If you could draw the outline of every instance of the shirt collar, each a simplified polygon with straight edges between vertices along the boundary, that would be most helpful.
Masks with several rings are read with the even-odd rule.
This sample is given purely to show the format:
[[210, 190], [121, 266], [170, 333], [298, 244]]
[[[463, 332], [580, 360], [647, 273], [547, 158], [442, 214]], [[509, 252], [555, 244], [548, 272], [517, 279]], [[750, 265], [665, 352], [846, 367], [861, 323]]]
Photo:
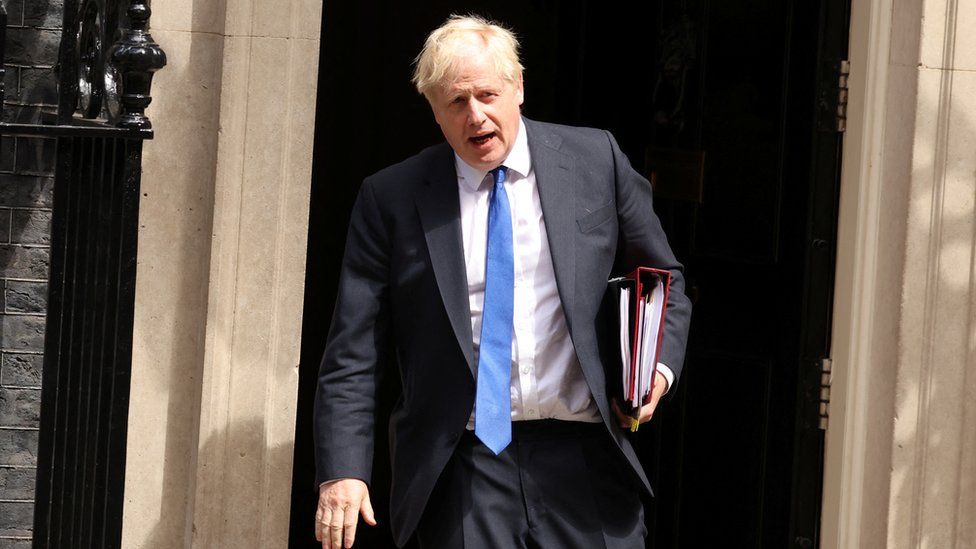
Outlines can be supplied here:
[[[523, 177], [527, 177], [531, 169], [531, 160], [524, 120], [520, 119], [518, 132], [512, 149], [503, 163], [510, 171], [516, 172]], [[469, 189], [473, 191], [478, 189], [482, 184], [488, 172], [474, 168], [465, 162], [455, 153], [456, 170], [459, 181]]]

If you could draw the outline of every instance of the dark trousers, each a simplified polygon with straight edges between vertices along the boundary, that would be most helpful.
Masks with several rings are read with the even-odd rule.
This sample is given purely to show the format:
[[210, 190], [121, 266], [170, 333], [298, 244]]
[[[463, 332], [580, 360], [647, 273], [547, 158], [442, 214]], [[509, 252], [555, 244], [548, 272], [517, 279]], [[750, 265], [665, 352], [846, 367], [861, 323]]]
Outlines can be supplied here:
[[455, 452], [435, 486], [417, 530], [417, 538], [421, 549], [504, 549], [643, 548], [646, 533], [639, 481], [625, 461], [602, 424], [539, 420], [513, 423], [513, 442], [499, 455], [495, 455], [471, 432], [464, 433]]

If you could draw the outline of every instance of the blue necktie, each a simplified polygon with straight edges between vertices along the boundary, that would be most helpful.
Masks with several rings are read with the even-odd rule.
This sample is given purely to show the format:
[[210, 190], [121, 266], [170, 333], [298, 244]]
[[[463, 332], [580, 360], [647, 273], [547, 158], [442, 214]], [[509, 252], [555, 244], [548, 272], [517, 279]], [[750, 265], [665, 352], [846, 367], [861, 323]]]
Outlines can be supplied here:
[[500, 166], [491, 172], [494, 178], [494, 186], [491, 192], [488, 214], [486, 264], [484, 302], [478, 366], [475, 418], [475, 435], [497, 455], [511, 442], [511, 357], [513, 322], [514, 279], [513, 244], [510, 207], [504, 185], [507, 168]]

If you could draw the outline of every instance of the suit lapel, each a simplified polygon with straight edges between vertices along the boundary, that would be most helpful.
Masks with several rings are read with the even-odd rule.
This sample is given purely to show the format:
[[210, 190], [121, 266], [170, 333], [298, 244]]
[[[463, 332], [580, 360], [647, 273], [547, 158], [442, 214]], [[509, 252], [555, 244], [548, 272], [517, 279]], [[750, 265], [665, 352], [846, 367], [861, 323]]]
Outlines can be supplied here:
[[[560, 151], [561, 137], [550, 132], [542, 125], [528, 120], [526, 125], [533, 165], [543, 213], [557, 287], [571, 339], [576, 350], [582, 372], [587, 384], [594, 395], [605, 395], [605, 383], [599, 359], [591, 349], [577, 346], [581, 340], [574, 331], [577, 314], [577, 261], [585, 261], [585, 257], [577, 258], [576, 249], [578, 230], [576, 219], [576, 189], [580, 184], [575, 157]], [[611, 417], [606, 399], [598, 396], [595, 401], [605, 421], [609, 426]]]
[[461, 236], [460, 210], [457, 178], [452, 149], [445, 143], [436, 153], [431, 171], [427, 177], [427, 185], [417, 197], [416, 202], [436, 280], [449, 320], [472, 375], [475, 371], [470, 311], [468, 301], [466, 274]]
[[530, 152], [542, 209], [558, 291], [570, 331], [572, 336], [575, 307], [576, 263], [575, 250], [575, 236], [577, 232], [575, 217], [575, 193], [576, 185], [574, 169], [575, 165], [574, 158], [559, 151], [560, 138], [548, 132], [537, 124], [523, 118], [526, 123]]

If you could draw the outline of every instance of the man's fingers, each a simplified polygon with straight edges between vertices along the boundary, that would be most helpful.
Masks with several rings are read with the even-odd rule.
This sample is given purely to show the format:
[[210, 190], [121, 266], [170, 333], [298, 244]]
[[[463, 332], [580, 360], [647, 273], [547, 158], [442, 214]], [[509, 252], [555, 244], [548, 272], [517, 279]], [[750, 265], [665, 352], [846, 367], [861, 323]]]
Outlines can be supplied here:
[[620, 428], [629, 429], [631, 425], [632, 418], [628, 415], [623, 413], [619, 407], [615, 398], [611, 400], [612, 407], [617, 417]]
[[663, 375], [659, 373], [655, 375], [662, 378], [656, 382], [652, 391], [645, 399], [640, 411], [639, 422], [641, 423], [645, 423], [651, 420], [653, 416], [653, 414], [663, 395], [666, 383], [663, 379]]
[[651, 420], [653, 416], [655, 410], [661, 396], [657, 394], [652, 394], [649, 404], [642, 406], [641, 410], [640, 419], [639, 418], [640, 423], [645, 423]]
[[[638, 418], [638, 422], [642, 424], [648, 422], [652, 417], [657, 402], [657, 398], [652, 398], [650, 404], [647, 404], [641, 407]], [[614, 399], [611, 403], [614, 412], [617, 417], [619, 423], [622, 428], [630, 429], [633, 418], [629, 415], [622, 412]]]
[[351, 548], [355, 540], [356, 528], [358, 522], [359, 510], [353, 507], [347, 507], [344, 512], [343, 533], [343, 547], [347, 549]]
[[369, 500], [368, 488], [363, 480], [351, 478], [343, 478], [327, 482], [320, 485], [318, 509], [316, 516], [316, 539], [321, 542], [323, 549], [345, 549], [351, 547], [355, 539], [358, 518], [361, 512], [368, 525], [376, 524], [371, 504]]
[[366, 523], [374, 527], [377, 523], [376, 522], [374, 513], [368, 493], [366, 493], [362, 502], [361, 511], [363, 517]]
[[640, 416], [639, 421], [641, 423], [646, 423], [652, 418], [653, 414], [653, 405], [648, 405], [643, 407], [642, 407]]
[[341, 549], [343, 540], [343, 523], [344, 513], [342, 509], [334, 509], [329, 527], [326, 535], [329, 539], [331, 544], [328, 549]]
[[622, 413], [615, 399], [611, 399], [611, 406], [614, 412], [617, 417], [619, 423], [623, 426], [624, 415]]
[[327, 532], [331, 517], [331, 510], [319, 504], [316, 514], [316, 522], [315, 526], [316, 540], [323, 543], [323, 547], [325, 547], [325, 543], [328, 538]]

